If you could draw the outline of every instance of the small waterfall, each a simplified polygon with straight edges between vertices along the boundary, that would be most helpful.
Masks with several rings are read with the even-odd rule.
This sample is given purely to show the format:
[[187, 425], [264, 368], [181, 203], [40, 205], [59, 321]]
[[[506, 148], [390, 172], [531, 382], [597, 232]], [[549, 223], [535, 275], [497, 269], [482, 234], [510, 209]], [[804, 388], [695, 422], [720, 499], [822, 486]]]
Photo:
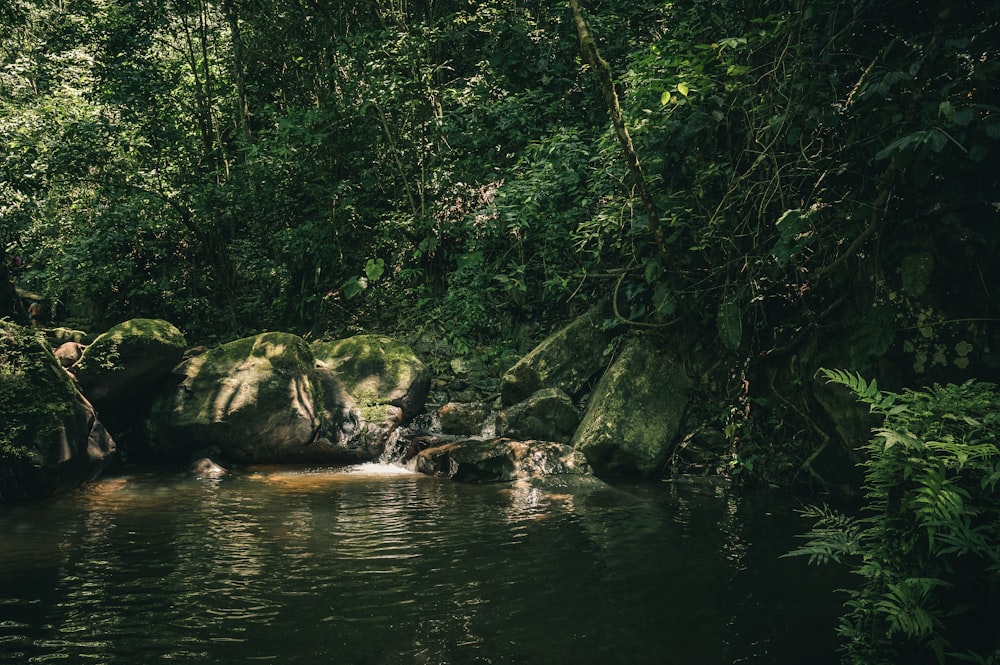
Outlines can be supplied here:
[[397, 428], [388, 435], [383, 451], [378, 460], [353, 467], [351, 470], [376, 472], [380, 469], [384, 469], [386, 473], [390, 473], [395, 469], [397, 473], [415, 472], [414, 457], [422, 450], [441, 443], [457, 439], [490, 439], [498, 436], [497, 431], [498, 411], [491, 411], [482, 424], [478, 434], [452, 435], [442, 433], [441, 420], [435, 407], [430, 410], [419, 415], [405, 425]]
[[429, 438], [435, 436], [434, 432], [440, 432], [439, 423], [435, 412], [420, 414], [408, 423], [393, 430], [387, 437], [383, 451], [377, 460], [356, 465], [349, 468], [348, 472], [378, 475], [394, 475], [415, 473], [415, 466], [412, 460], [422, 442], [420, 437]]

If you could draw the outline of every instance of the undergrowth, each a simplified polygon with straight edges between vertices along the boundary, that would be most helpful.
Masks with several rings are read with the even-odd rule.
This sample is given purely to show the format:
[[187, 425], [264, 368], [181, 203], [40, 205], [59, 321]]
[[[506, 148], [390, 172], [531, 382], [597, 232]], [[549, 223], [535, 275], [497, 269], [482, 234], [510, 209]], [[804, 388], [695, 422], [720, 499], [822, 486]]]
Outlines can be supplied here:
[[813, 529], [803, 536], [806, 542], [788, 555], [809, 557], [810, 563], [847, 565], [862, 578], [860, 587], [849, 592], [839, 630], [844, 663], [872, 665], [886, 663], [1000, 662], [1000, 650], [995, 621], [1000, 605], [1000, 499], [996, 492], [1000, 476], [1000, 394], [992, 384], [971, 381], [958, 385], [937, 385], [921, 391], [886, 392], [857, 375], [838, 370], [820, 370], [829, 381], [845, 386], [885, 420], [864, 447], [865, 505], [861, 516], [847, 516], [826, 506], [811, 506], [802, 515], [815, 521]]

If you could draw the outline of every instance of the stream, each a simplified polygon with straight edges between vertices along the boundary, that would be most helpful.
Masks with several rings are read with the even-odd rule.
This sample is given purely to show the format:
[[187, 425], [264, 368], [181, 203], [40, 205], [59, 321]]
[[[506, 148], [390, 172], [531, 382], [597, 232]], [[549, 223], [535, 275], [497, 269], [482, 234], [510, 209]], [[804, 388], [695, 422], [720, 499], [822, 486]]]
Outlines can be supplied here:
[[216, 480], [149, 472], [106, 478], [74, 493], [33, 504], [0, 507], [0, 664], [59, 662], [109, 665], [147, 663], [457, 664], [461, 663], [618, 664], [837, 663], [835, 627], [849, 576], [837, 570], [807, 566], [802, 558], [782, 558], [808, 524], [796, 515], [797, 500], [769, 493], [737, 492], [709, 481], [604, 485], [557, 478], [539, 486], [527, 483], [472, 485], [411, 473], [399, 466], [374, 464], [340, 469], [259, 467]]

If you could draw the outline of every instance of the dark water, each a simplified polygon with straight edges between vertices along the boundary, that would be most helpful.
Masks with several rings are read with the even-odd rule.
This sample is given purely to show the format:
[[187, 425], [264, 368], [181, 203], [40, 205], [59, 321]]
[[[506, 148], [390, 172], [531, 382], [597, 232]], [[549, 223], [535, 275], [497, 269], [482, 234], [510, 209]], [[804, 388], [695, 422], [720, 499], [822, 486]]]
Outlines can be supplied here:
[[0, 508], [0, 663], [296, 663], [421, 664], [468, 663], [611, 664], [836, 663], [834, 627], [842, 598], [832, 590], [848, 581], [797, 559], [781, 559], [805, 524], [793, 512], [794, 502], [765, 495], [739, 495], [715, 486], [660, 483], [602, 489], [497, 485], [473, 486], [417, 475], [388, 474], [378, 466], [364, 472], [262, 470], [220, 480], [142, 475], [105, 480], [80, 492], [38, 504]]

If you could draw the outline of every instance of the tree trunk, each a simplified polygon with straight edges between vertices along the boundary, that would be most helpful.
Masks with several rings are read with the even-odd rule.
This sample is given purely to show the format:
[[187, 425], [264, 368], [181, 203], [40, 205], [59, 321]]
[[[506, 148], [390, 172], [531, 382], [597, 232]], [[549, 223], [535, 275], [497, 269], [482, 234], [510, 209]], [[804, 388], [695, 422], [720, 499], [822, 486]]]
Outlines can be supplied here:
[[609, 65], [599, 54], [595, 41], [583, 14], [579, 0], [571, 0], [572, 7], [584, 59], [594, 72], [601, 93], [613, 124], [631, 176], [648, 218], [648, 222], [658, 249], [661, 255], [665, 253], [657, 210], [643, 174], [633, 143], [626, 127]]

